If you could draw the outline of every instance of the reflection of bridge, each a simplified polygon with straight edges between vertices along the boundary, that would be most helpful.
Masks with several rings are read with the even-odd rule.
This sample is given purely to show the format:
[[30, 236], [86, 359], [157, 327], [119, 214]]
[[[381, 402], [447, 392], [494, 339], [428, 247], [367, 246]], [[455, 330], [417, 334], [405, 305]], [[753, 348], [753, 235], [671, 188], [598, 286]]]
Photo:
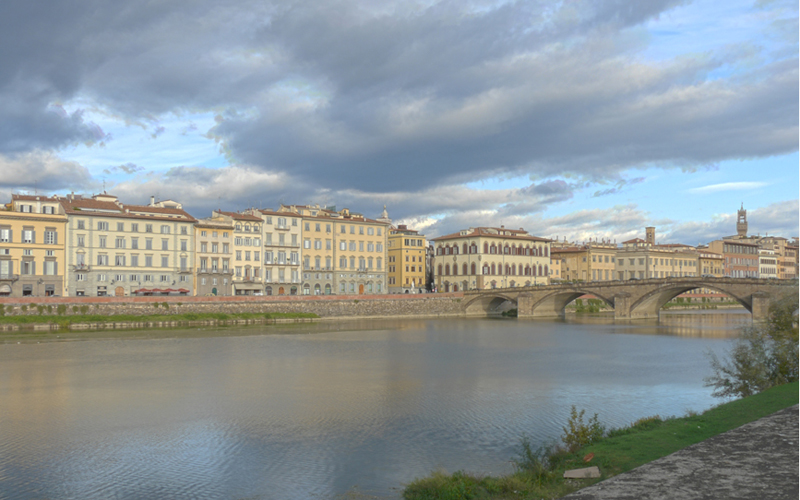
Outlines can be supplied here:
[[679, 294], [698, 288], [708, 288], [724, 293], [740, 303], [751, 312], [755, 321], [766, 318], [771, 299], [798, 287], [798, 280], [783, 280], [748, 278], [715, 278], [684, 277], [637, 280], [575, 283], [516, 288], [481, 290], [464, 292], [463, 304], [466, 315], [488, 315], [506, 300], [514, 303], [518, 310], [518, 317], [556, 317], [564, 315], [565, 306], [577, 298], [587, 294], [593, 295], [613, 308], [616, 319], [657, 318], [661, 307]]

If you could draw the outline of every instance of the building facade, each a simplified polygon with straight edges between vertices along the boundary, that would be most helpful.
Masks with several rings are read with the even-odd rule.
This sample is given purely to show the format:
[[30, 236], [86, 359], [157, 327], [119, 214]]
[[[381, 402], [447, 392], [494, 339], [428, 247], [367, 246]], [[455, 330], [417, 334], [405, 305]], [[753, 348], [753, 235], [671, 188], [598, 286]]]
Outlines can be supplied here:
[[757, 278], [759, 270], [759, 258], [758, 254], [759, 246], [757, 243], [751, 243], [744, 240], [730, 240], [724, 239], [710, 242], [708, 245], [709, 251], [723, 255], [723, 268], [724, 276], [738, 278]]
[[125, 205], [114, 196], [103, 193], [90, 198], [74, 195], [58, 198], [67, 217], [66, 265], [66, 293], [72, 296], [193, 295], [194, 225], [196, 220], [183, 210], [179, 203], [169, 200], [155, 202], [153, 196], [149, 205]]
[[428, 246], [424, 235], [420, 235], [416, 230], [408, 229], [406, 225], [400, 225], [394, 229], [390, 229], [387, 244], [387, 284], [389, 293], [418, 293], [426, 289], [426, 250]]
[[485, 227], [471, 228], [434, 239], [435, 254], [434, 263], [434, 278], [436, 291], [442, 292], [528, 286], [549, 283], [550, 249], [551, 240], [531, 235], [522, 229], [516, 230], [501, 228]]
[[607, 242], [593, 242], [580, 245], [574, 244], [566, 245], [560, 244], [551, 244], [551, 269], [558, 263], [560, 271], [557, 275], [559, 279], [566, 280], [595, 281], [605, 281], [617, 279], [615, 272], [617, 246]]
[[67, 219], [58, 199], [42, 196], [30, 196], [14, 194], [10, 203], [0, 213], [0, 296], [20, 297], [25, 296], [52, 296], [65, 294], [65, 231]]
[[302, 248], [300, 243], [303, 235], [301, 217], [298, 213], [289, 211], [274, 211], [267, 209], [261, 209], [256, 211], [252, 210], [247, 212], [257, 216], [262, 220], [263, 234], [263, 289], [265, 295], [300, 295], [302, 286], [301, 273]]
[[699, 259], [698, 251], [693, 246], [678, 244], [667, 244], [659, 245], [655, 243], [655, 228], [647, 227], [647, 240], [637, 238], [623, 242], [621, 248], [617, 249], [615, 271], [617, 279], [621, 280], [678, 277], [690, 277], [698, 275]]
[[230, 218], [221, 216], [214, 216], [204, 219], [199, 219], [195, 225], [195, 256], [194, 260], [195, 272], [194, 278], [195, 288], [195, 294], [199, 296], [229, 296], [233, 294], [232, 279], [234, 273], [231, 263], [233, 256], [231, 248], [234, 225]]

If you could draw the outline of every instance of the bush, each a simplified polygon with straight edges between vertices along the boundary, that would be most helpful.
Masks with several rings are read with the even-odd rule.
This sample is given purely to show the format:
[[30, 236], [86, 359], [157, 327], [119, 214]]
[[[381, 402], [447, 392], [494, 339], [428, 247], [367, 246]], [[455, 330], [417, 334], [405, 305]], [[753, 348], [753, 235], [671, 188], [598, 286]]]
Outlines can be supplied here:
[[84, 305], [82, 306], [80, 306], [80, 310], [81, 314], [86, 314], [88, 311], [88, 306]]
[[712, 352], [707, 353], [714, 371], [713, 375], [705, 379], [705, 385], [716, 388], [712, 394], [716, 397], [746, 397], [774, 386], [798, 380], [798, 325], [796, 313], [798, 306], [798, 290], [793, 291], [771, 304], [767, 320], [762, 324], [744, 329], [726, 359], [721, 360]]
[[48, 314], [52, 313], [52, 307], [53, 306], [49, 305], [47, 307]]
[[554, 451], [553, 447], [540, 447], [534, 450], [528, 436], [523, 436], [520, 445], [520, 452], [516, 458], [511, 459], [517, 469], [525, 472], [531, 475], [540, 483], [544, 480], [551, 478], [553, 474], [550, 461], [550, 457], [554, 455]]
[[169, 304], [167, 302], [163, 302], [162, 305], [163, 308], [165, 309], [169, 309]]
[[45, 308], [45, 307], [40, 305], [36, 307], [37, 310], [40, 315], [42, 314]]
[[154, 308], [158, 308], [159, 307], [159, 303], [155, 302], [154, 301], [153, 306]]
[[73, 313], [77, 313], [79, 310], [78, 306], [73, 306], [72, 309]]
[[22, 305], [21, 308], [22, 311], [25, 312], [26, 312], [28, 308], [27, 305]]
[[66, 313], [66, 309], [67, 309], [66, 305], [62, 304], [61, 304], [57, 306], [57, 313], [58, 315], [62, 315]]
[[584, 423], [585, 410], [577, 411], [575, 406], [573, 405], [570, 412], [570, 416], [567, 427], [561, 427], [564, 432], [562, 439], [569, 451], [574, 452], [583, 447], [593, 443], [602, 438], [605, 431], [605, 427], [599, 423], [597, 413], [592, 416], [587, 423]]

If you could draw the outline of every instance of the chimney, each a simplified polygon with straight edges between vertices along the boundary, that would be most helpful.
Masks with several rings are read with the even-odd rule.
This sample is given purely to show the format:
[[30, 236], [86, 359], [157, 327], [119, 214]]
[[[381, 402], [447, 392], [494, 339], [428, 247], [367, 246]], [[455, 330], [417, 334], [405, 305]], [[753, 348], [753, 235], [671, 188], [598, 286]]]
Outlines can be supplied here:
[[151, 196], [150, 202], [150, 206], [155, 206], [155, 197], [153, 196]]

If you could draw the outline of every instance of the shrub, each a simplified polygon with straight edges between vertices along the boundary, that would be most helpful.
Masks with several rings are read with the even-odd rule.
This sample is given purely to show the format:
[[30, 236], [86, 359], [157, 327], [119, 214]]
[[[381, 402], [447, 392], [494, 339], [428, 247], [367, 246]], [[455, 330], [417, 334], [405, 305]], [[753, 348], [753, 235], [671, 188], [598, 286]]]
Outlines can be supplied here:
[[358, 298], [357, 300], [356, 298], [354, 301], [354, 304], [358, 304], [359, 302]]
[[25, 312], [28, 310], [28, 309], [27, 305], [22, 305], [21, 308], [22, 311]]
[[53, 306], [49, 305], [47, 307], [48, 314], [52, 313], [52, 307]]
[[169, 304], [167, 302], [163, 302], [162, 305], [163, 308], [165, 309], [169, 309]]
[[539, 482], [549, 478], [552, 474], [551, 469], [551, 465], [549, 457], [553, 455], [553, 447], [541, 447], [534, 449], [531, 444], [529, 436], [523, 436], [520, 445], [520, 451], [516, 458], [511, 459], [516, 468], [533, 476]]
[[712, 351], [707, 353], [714, 371], [713, 375], [705, 379], [705, 385], [716, 388], [712, 394], [716, 397], [745, 397], [775, 386], [798, 380], [798, 322], [795, 313], [798, 308], [798, 290], [794, 290], [771, 304], [767, 320], [762, 324], [744, 329], [726, 359], [720, 360]]
[[79, 310], [78, 306], [73, 306], [72, 309], [73, 313], [77, 313]]
[[62, 315], [66, 313], [66, 309], [67, 309], [66, 305], [62, 304], [61, 304], [57, 306], [57, 313], [58, 315]]
[[159, 303], [155, 302], [154, 301], [153, 306], [154, 308], [158, 308], [159, 307]]
[[86, 314], [88, 311], [88, 306], [84, 305], [82, 306], [80, 306], [80, 310], [81, 314]]
[[593, 443], [602, 438], [605, 431], [605, 427], [599, 423], [596, 412], [585, 424], [583, 419], [585, 414], [585, 410], [577, 411], [575, 406], [573, 405], [570, 412], [570, 416], [567, 427], [561, 427], [564, 432], [562, 439], [568, 449], [572, 452], [576, 451], [582, 447]]

